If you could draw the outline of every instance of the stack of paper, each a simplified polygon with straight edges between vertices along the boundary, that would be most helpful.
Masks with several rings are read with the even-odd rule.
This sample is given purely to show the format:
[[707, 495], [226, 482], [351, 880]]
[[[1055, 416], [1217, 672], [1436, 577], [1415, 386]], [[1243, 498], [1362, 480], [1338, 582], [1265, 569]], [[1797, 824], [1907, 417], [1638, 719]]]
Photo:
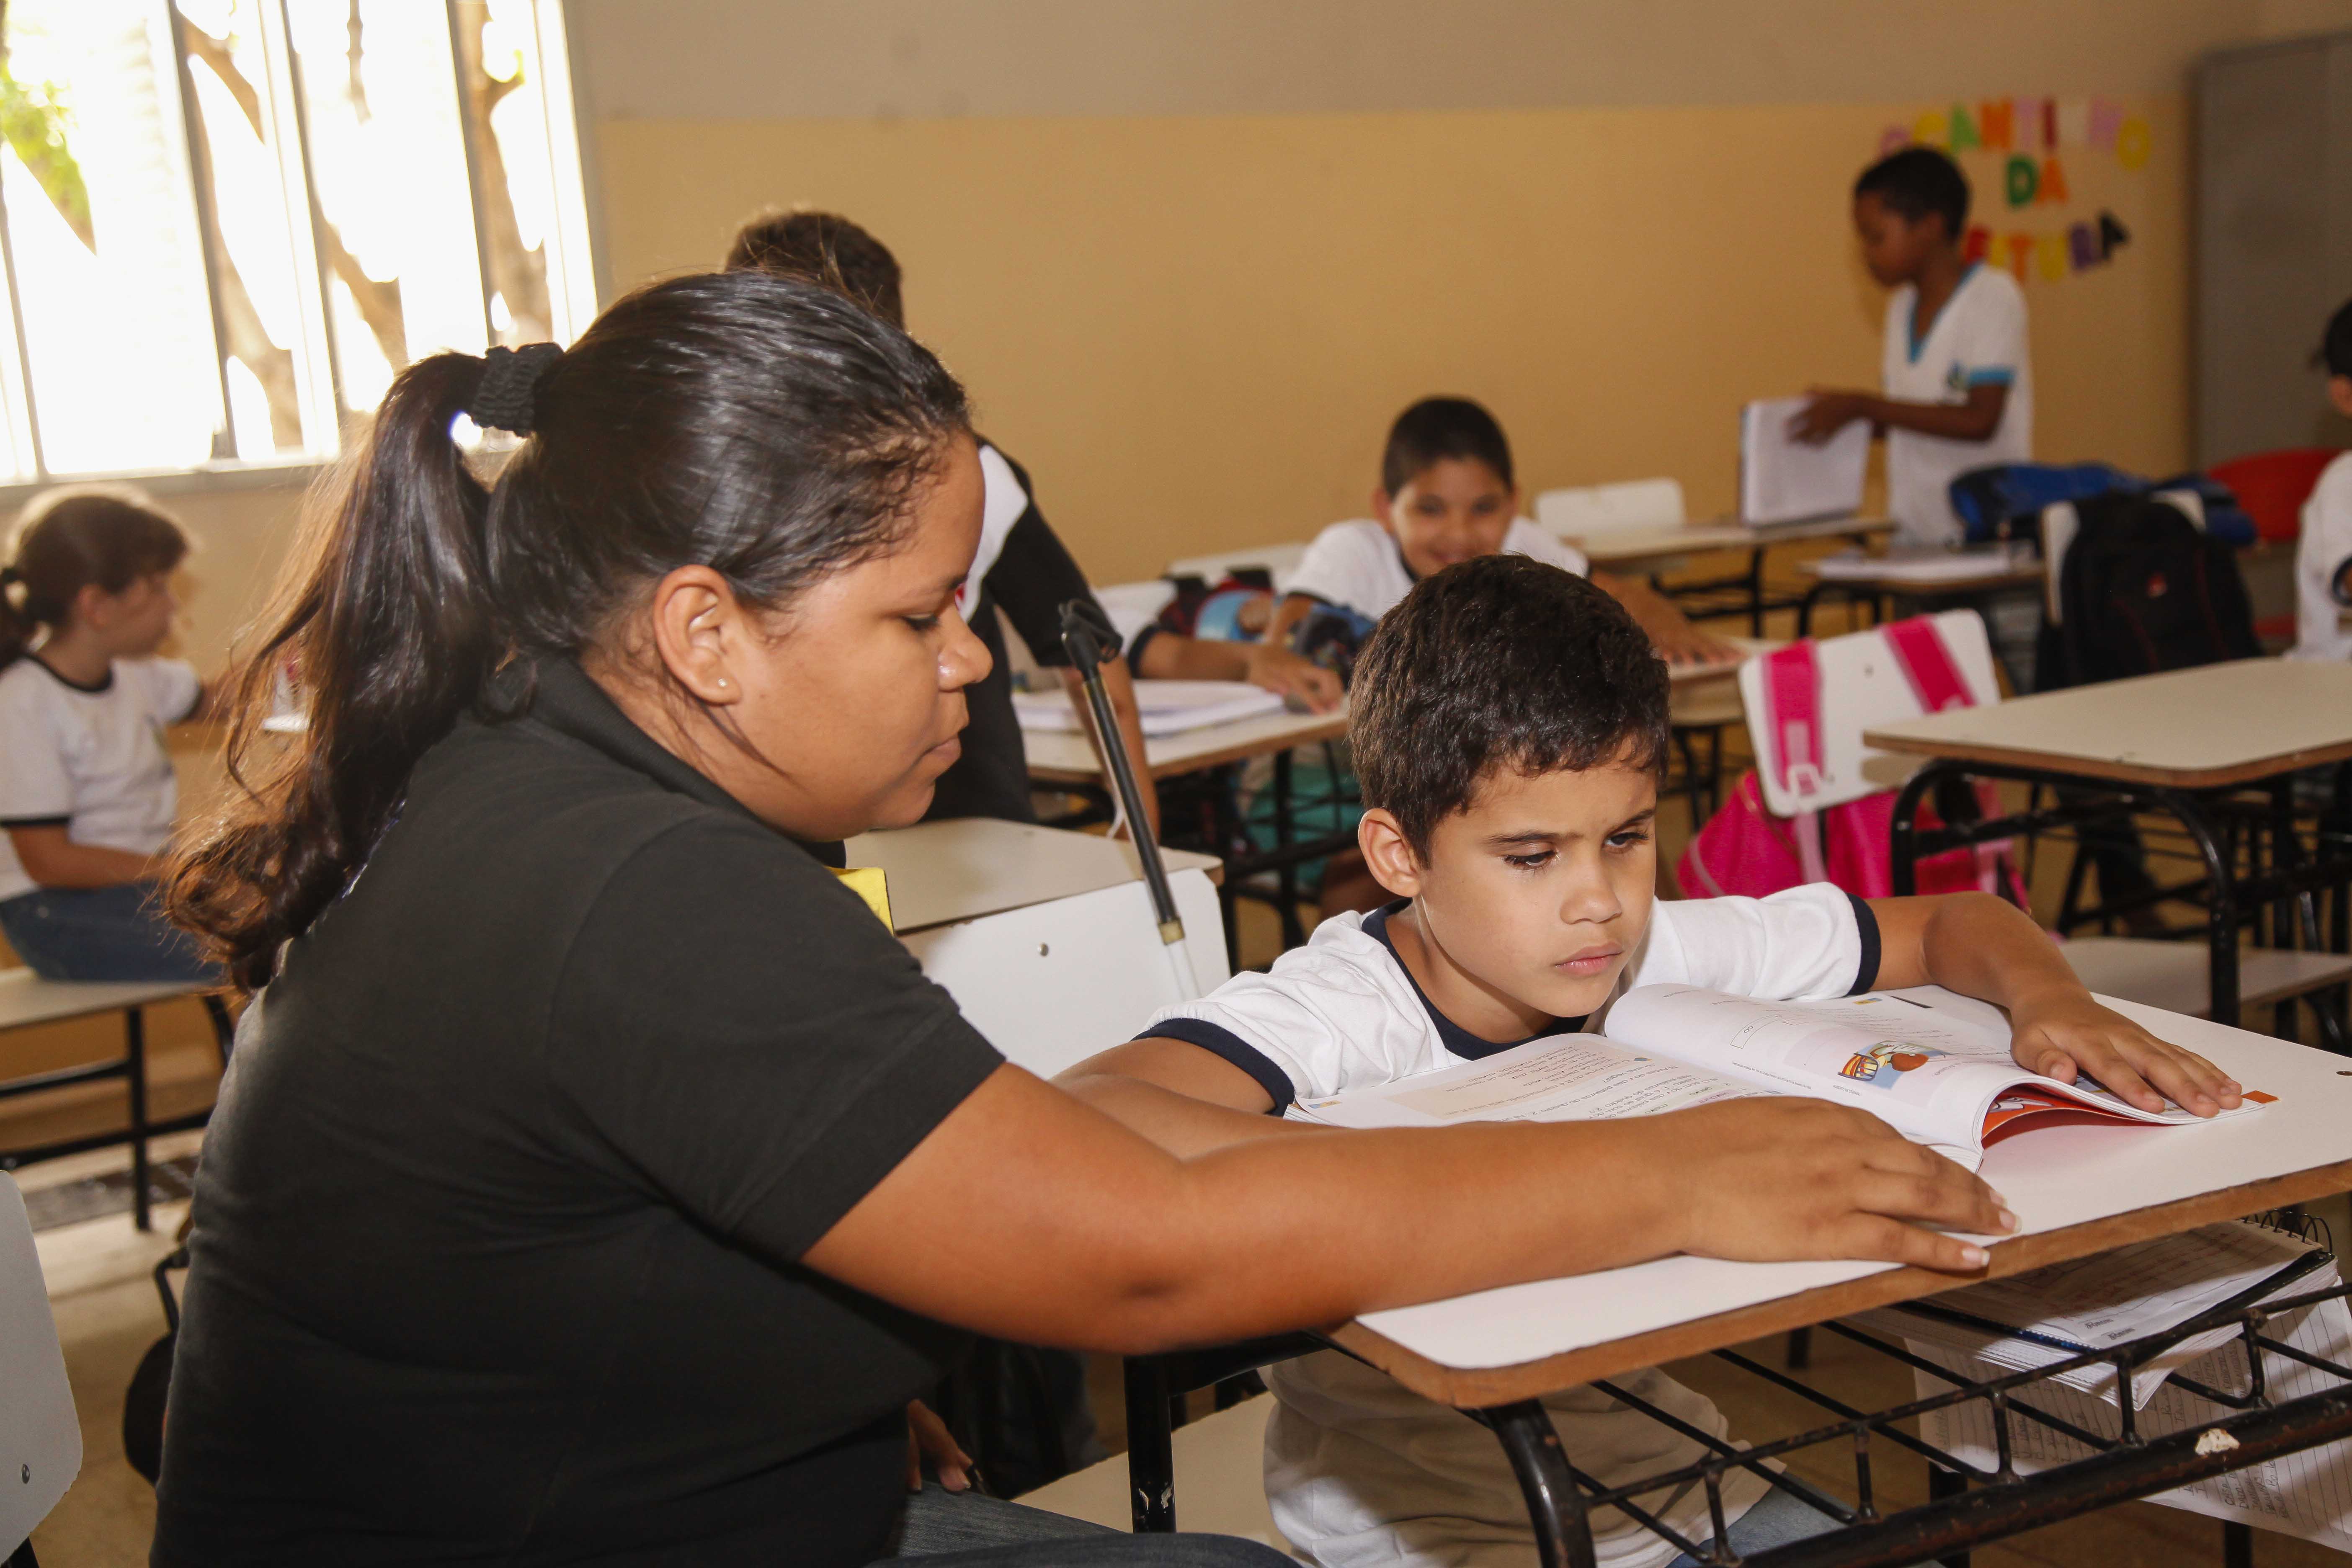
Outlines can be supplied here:
[[1743, 407], [1740, 441], [1741, 521], [1759, 525], [1853, 515], [1861, 506], [1871, 437], [1869, 421], [1851, 422], [1822, 446], [1802, 444], [1788, 434], [1790, 422], [1806, 407], [1808, 398], [1795, 397], [1750, 402]]
[[[1134, 682], [1143, 733], [1148, 737], [1164, 736], [1217, 724], [1283, 711], [1284, 700], [1280, 695], [1244, 682], [1162, 680], [1140, 680]], [[1013, 701], [1021, 728], [1042, 731], [1070, 731], [1081, 729], [1077, 710], [1065, 692], [1016, 692]]]
[[[1992, 1376], [2044, 1366], [2163, 1331], [2227, 1303], [2301, 1294], [2331, 1287], [2339, 1280], [2331, 1257], [2313, 1243], [2261, 1226], [2232, 1222], [2155, 1239], [1930, 1298], [1860, 1314], [1849, 1321], [1867, 1331], [1958, 1352]], [[2134, 1406], [2145, 1407], [2171, 1373], [2238, 1336], [2232, 1324], [2194, 1335], [2133, 1370]], [[2112, 1363], [2100, 1363], [2060, 1374], [2052, 1382], [2116, 1405], [2118, 1376]]]
[[1928, 551], [1874, 557], [1855, 552], [1842, 552], [1805, 563], [1805, 569], [1826, 581], [1866, 580], [1926, 584], [1970, 580], [2005, 574], [2022, 563], [2003, 545], [1960, 551]]

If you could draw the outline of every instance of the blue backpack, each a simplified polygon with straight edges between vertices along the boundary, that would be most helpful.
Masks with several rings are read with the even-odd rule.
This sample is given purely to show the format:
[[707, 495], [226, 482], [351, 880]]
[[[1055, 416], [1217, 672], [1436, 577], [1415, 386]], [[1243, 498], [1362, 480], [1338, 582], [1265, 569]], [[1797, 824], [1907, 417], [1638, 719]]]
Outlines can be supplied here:
[[2204, 506], [2204, 531], [2225, 545], [2242, 547], [2255, 542], [2257, 530], [2231, 490], [2204, 474], [2192, 472], [2155, 482], [2101, 463], [2058, 465], [2021, 463], [1995, 465], [1966, 471], [1949, 484], [1949, 497], [1970, 544], [2035, 537], [2039, 515], [2045, 507], [2062, 502], [2079, 502], [2108, 495], [2140, 496], [2158, 490], [2187, 489], [2198, 493]]

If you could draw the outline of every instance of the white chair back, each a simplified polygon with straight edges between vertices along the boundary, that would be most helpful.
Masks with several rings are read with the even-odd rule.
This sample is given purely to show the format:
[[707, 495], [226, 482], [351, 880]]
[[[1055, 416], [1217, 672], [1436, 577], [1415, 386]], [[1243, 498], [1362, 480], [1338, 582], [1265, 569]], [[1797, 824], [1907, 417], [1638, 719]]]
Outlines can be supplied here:
[[1146, 581], [1094, 587], [1094, 594], [1122, 639], [1122, 646], [1131, 647], [1137, 634], [1152, 624], [1176, 595], [1176, 584], [1163, 578]]
[[1543, 491], [1535, 500], [1536, 522], [1556, 537], [1571, 540], [1632, 529], [1681, 525], [1686, 519], [1685, 498], [1679, 481], [1671, 477]]
[[[1758, 755], [1757, 775], [1768, 807], [1781, 817], [1822, 810], [1876, 793], [1888, 786], [1865, 776], [1864, 763], [1883, 753], [1862, 743], [1865, 729], [1921, 716], [1926, 710], [1903, 664], [1895, 655], [1883, 626], [1817, 641], [1812, 645], [1817, 679], [1818, 766], [1783, 771], [1779, 748], [1782, 742], [1769, 693], [1770, 652], [1751, 657], [1739, 667], [1738, 686]], [[1971, 705], [1990, 705], [2001, 700], [1986, 625], [1977, 611], [1962, 609], [1919, 618], [1932, 626]]]
[[1263, 569], [1269, 573], [1278, 588], [1296, 569], [1308, 548], [1305, 542], [1285, 542], [1195, 556], [1170, 562], [1163, 574], [1168, 577], [1196, 576], [1212, 584], [1234, 572], [1245, 569]]
[[26, 1209], [13, 1178], [0, 1173], [0, 1560], [16, 1552], [60, 1500], [79, 1472], [83, 1456], [80, 1429]]
[[[1048, 1078], [1093, 1055], [1132, 1037], [1154, 1011], [1179, 999], [1146, 887], [1139, 880], [908, 934], [903, 939], [929, 978], [948, 990], [965, 1016], [1015, 1065]], [[1217, 892], [1200, 868], [1172, 871], [1169, 879], [1186, 931], [1185, 947], [1199, 994], [1206, 994], [1228, 976]]]

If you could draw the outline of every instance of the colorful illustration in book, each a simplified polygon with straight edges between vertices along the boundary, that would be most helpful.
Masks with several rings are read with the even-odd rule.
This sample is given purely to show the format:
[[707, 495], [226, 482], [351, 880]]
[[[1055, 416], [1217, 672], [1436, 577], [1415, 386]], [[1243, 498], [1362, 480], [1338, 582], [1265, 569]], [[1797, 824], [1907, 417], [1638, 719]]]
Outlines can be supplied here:
[[1881, 1041], [1868, 1052], [1851, 1056], [1840, 1069], [1841, 1076], [1890, 1090], [1899, 1083], [1903, 1075], [1916, 1070], [1932, 1059], [1949, 1054], [1943, 1050], [1907, 1041]]

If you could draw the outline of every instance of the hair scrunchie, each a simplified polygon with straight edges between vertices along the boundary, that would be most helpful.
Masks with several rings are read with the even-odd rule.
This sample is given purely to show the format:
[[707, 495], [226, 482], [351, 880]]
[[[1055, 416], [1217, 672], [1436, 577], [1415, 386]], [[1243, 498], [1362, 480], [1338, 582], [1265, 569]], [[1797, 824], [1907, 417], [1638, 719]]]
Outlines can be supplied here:
[[535, 395], [539, 383], [564, 352], [559, 344], [542, 342], [513, 350], [503, 346], [491, 347], [484, 357], [481, 375], [462, 410], [480, 428], [501, 430], [527, 437], [534, 427]]

